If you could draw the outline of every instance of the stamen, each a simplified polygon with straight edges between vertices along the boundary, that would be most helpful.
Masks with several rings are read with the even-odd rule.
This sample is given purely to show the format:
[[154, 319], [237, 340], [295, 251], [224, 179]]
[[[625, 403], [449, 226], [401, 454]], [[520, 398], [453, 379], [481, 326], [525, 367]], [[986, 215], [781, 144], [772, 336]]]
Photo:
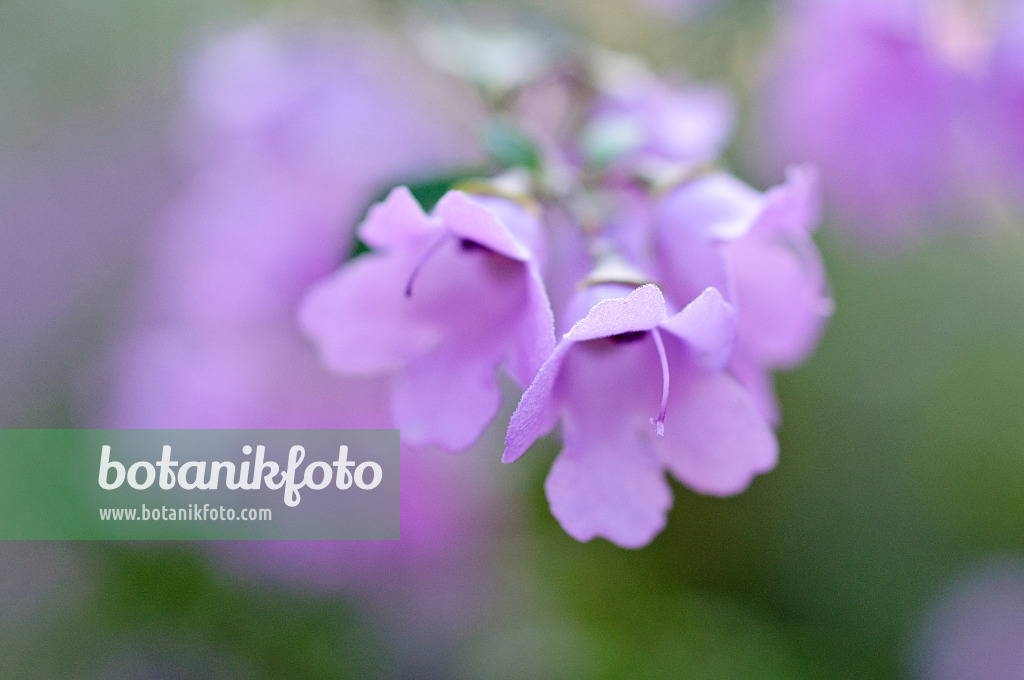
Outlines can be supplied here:
[[655, 426], [657, 435], [664, 436], [664, 422], [666, 418], [670, 384], [668, 364], [667, 357], [663, 342], [658, 328], [652, 328], [651, 333], [658, 351], [662, 369], [663, 385], [661, 405], [659, 414], [656, 420], [653, 418], [649, 421]]
[[426, 261], [432, 257], [448, 239], [452, 237], [451, 232], [446, 232], [441, 236], [426, 250], [414, 267], [407, 282], [404, 292], [405, 297], [411, 298], [413, 285], [421, 270]]

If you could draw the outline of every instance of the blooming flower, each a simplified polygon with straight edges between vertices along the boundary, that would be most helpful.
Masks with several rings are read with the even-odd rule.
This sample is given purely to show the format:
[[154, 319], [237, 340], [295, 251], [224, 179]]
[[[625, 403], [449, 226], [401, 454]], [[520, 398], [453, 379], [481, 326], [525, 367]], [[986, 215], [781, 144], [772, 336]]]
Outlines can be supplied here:
[[745, 489], [753, 476], [774, 467], [778, 448], [771, 429], [741, 386], [724, 370], [731, 352], [736, 326], [735, 312], [716, 289], [708, 289], [679, 312], [670, 316], [659, 288], [649, 283], [628, 293], [624, 286], [614, 284], [592, 287], [580, 300], [581, 308], [595, 298], [601, 299], [562, 338], [524, 395], [510, 423], [503, 460], [510, 463], [520, 457], [534, 441], [562, 421], [564, 445], [544, 485], [553, 513], [569, 534], [582, 542], [601, 535], [626, 548], [646, 545], [662, 528], [672, 498], [663, 470], [667, 469], [685, 484], [702, 493], [729, 495]]
[[824, 3], [798, 3], [778, 62], [765, 84], [758, 137], [766, 142], [758, 154], [777, 163], [796, 158], [816, 163], [821, 171], [827, 204], [841, 224], [870, 243], [890, 244], [904, 241], [922, 229], [950, 223], [950, 217], [963, 214], [977, 175], [967, 156], [992, 130], [971, 141], [977, 109], [977, 75], [968, 55], [946, 36], [966, 32], [965, 22], [942, 19], [942, 24], [956, 29], [935, 30], [938, 10], [958, 3], [929, 3], [911, 0], [890, 3], [841, 1]]
[[553, 318], [537, 266], [538, 223], [528, 212], [510, 201], [449, 192], [428, 217], [406, 188], [399, 188], [371, 212], [359, 231], [364, 242], [382, 251], [357, 258], [311, 291], [301, 308], [301, 324], [320, 346], [326, 363], [339, 372], [361, 374], [393, 374], [392, 414], [407, 443], [436, 444], [455, 451], [469, 446], [493, 418], [502, 400], [495, 370], [501, 364], [519, 384], [528, 384], [554, 345]]
[[[385, 133], [406, 108], [368, 106], [366, 121], [348, 109], [337, 113], [347, 87], [319, 84], [335, 71], [307, 56], [291, 64], [277, 63], [286, 52], [257, 32], [213, 50], [229, 67], [198, 68], [213, 85], [194, 89], [201, 114], [202, 172], [170, 222], [173, 231], [150, 290], [149, 321], [131, 346], [118, 411], [128, 422], [213, 424], [397, 426], [405, 446], [463, 450], [479, 439], [501, 403], [499, 372], [526, 389], [507, 432], [505, 461], [514, 460], [561, 419], [565, 443], [545, 485], [554, 515], [580, 541], [601, 535], [623, 546], [641, 547], [662, 528], [671, 499], [665, 469], [699, 493], [736, 494], [775, 463], [777, 446], [771, 427], [777, 416], [770, 371], [802, 361], [816, 342], [827, 313], [823, 268], [809, 235], [817, 219], [813, 173], [794, 169], [785, 185], [762, 195], [725, 173], [707, 173], [706, 165], [722, 150], [731, 121], [731, 106], [719, 91], [676, 91], [618, 59], [594, 70], [607, 76], [589, 122], [576, 120], [576, 106], [548, 106], [546, 88], [526, 110], [542, 134], [527, 170], [503, 176], [479, 192], [449, 190], [427, 214], [407, 187], [395, 188], [363, 221], [358, 234], [370, 251], [337, 266], [354, 200], [338, 187], [366, 187], [382, 165], [348, 165], [345, 149], [377, 144], [399, 166], [410, 140]], [[345, 555], [318, 547], [299, 568], [318, 581]], [[556, 344], [551, 300], [556, 300], [564, 335]], [[505, 101], [500, 116], [514, 118], [519, 107]], [[573, 138], [561, 138], [563, 115], [571, 121]], [[403, 472], [428, 479], [404, 457]], [[254, 106], [237, 106], [232, 92], [241, 92]], [[357, 143], [345, 136], [372, 127]], [[517, 165], [514, 153], [494, 160]]]
[[716, 173], [686, 183], [662, 199], [654, 210], [655, 271], [670, 299], [681, 304], [709, 286], [719, 288], [738, 312], [736, 348], [729, 369], [751, 390], [764, 414], [775, 423], [779, 417], [769, 372], [792, 367], [805, 360], [815, 346], [832, 311], [822, 259], [810, 237], [818, 221], [816, 173], [805, 167], [790, 168], [786, 183], [761, 194], [728, 174]]

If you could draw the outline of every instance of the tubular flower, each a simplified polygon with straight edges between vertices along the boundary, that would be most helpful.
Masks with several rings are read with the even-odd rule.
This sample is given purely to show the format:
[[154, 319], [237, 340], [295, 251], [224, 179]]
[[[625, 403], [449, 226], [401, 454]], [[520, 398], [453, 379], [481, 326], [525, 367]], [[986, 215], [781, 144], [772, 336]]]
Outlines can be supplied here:
[[833, 309], [821, 256], [810, 237], [818, 222], [817, 180], [814, 171], [805, 167], [790, 168], [785, 183], [761, 194], [731, 176], [717, 173], [686, 184], [667, 196], [654, 211], [654, 235], [659, 279], [666, 282], [665, 292], [674, 303], [688, 300], [710, 285], [721, 289], [738, 313], [736, 347], [729, 368], [751, 391], [763, 413], [774, 423], [779, 420], [770, 371], [795, 367], [813, 351]]
[[710, 287], [679, 312], [670, 316], [660, 288], [650, 283], [631, 291], [618, 283], [592, 287], [584, 296], [602, 298], [564, 335], [523, 396], [508, 428], [504, 462], [517, 460], [534, 441], [562, 421], [564, 445], [544, 485], [553, 513], [568, 533], [581, 542], [600, 535], [623, 547], [642, 547], [663, 528], [672, 497], [664, 469], [698, 492], [726, 496], [745, 490], [753, 476], [774, 467], [778, 447], [773, 432], [743, 388], [725, 370], [735, 339], [736, 313], [717, 290]]
[[461, 450], [473, 443], [496, 414], [502, 398], [495, 371], [501, 365], [520, 386], [528, 384], [554, 346], [553, 316], [539, 273], [536, 255], [539, 224], [525, 209], [510, 201], [448, 192], [428, 217], [407, 189], [400, 187], [371, 212], [359, 231], [364, 242], [380, 251], [355, 259], [311, 291], [300, 309], [300, 323], [319, 346], [328, 367], [345, 374], [392, 374], [391, 408], [395, 425], [401, 429], [404, 442]]

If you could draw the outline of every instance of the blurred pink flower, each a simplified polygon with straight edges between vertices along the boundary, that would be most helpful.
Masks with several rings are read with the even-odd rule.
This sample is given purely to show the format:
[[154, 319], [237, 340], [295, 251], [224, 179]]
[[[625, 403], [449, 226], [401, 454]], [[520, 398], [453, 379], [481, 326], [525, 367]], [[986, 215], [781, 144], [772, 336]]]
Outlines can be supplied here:
[[796, 2], [785, 27], [775, 63], [763, 87], [761, 113], [756, 119], [754, 152], [766, 157], [765, 170], [774, 174], [780, 165], [807, 160], [819, 166], [828, 211], [846, 228], [867, 242], [884, 245], [903, 242], [916, 233], [956, 223], [972, 212], [985, 179], [985, 160], [975, 151], [987, 137], [1002, 132], [978, 126], [980, 84], [986, 76], [987, 56], [973, 36], [983, 31], [959, 2], [930, 3], [923, 0], [871, 1], [835, 0], [828, 2]]
[[[193, 66], [190, 83], [191, 103], [185, 133], [196, 175], [167, 217], [138, 307], [137, 326], [122, 344], [113, 365], [113, 395], [104, 425], [119, 427], [174, 428], [326, 428], [389, 427], [384, 381], [339, 377], [323, 367], [297, 324], [298, 303], [310, 286], [336, 268], [353, 248], [352, 225], [382, 186], [423, 173], [443, 171], [475, 161], [465, 127], [453, 110], [474, 111], [474, 99], [425, 73], [388, 42], [352, 32], [334, 36], [294, 34], [282, 39], [263, 27], [252, 27], [212, 43]], [[458, 569], [459, 558], [482, 550], [489, 486], [471, 465], [455, 469], [439, 452], [402, 449], [401, 540], [393, 542], [240, 543], [218, 546], [217, 555], [231, 569], [320, 588], [345, 588], [403, 598], [427, 581], [433, 589], [452, 579], [472, 580], [470, 558]]]

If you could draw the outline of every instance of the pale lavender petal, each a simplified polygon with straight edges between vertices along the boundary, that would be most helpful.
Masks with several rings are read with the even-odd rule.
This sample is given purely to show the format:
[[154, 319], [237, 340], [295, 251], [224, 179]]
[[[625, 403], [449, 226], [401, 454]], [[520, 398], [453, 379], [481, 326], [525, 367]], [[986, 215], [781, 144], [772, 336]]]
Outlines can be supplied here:
[[541, 223], [539, 210], [507, 198], [477, 194], [471, 194], [471, 201], [481, 206], [493, 214], [512, 236], [516, 242], [525, 247], [542, 272], [545, 268], [548, 255], [547, 239], [548, 213], [543, 214], [545, 224]]
[[761, 196], [738, 181], [721, 174], [698, 179], [675, 190], [657, 205], [654, 213], [656, 250], [659, 267], [659, 278], [666, 284], [666, 291], [673, 303], [683, 306], [709, 287], [717, 288], [729, 301], [736, 301], [732, 281], [720, 251], [721, 241], [740, 237], [750, 229], [762, 208]]
[[673, 228], [694, 230], [718, 240], [738, 238], [750, 229], [763, 208], [763, 198], [761, 194], [731, 175], [724, 173], [713, 173], [684, 184], [665, 199], [662, 204], [662, 214], [671, 221]]
[[660, 327], [685, 341], [695, 353], [695, 358], [708, 369], [715, 370], [723, 368], [728, 361], [732, 351], [736, 334], [737, 321], [735, 311], [723, 298], [720, 292], [714, 288], [708, 288], [680, 312], [662, 322]]
[[505, 358], [504, 368], [513, 379], [522, 387], [529, 385], [555, 347], [554, 318], [539, 272], [532, 265], [529, 269], [529, 279], [526, 284], [527, 299], [520, 311], [520, 320], [517, 328], [511, 329], [513, 338]]
[[[395, 423], [409, 442], [439, 445], [449, 449], [465, 449], [494, 417], [501, 399], [495, 375], [503, 358], [515, 354], [516, 378], [526, 385], [554, 346], [553, 321], [538, 277], [531, 263], [510, 259], [487, 248], [470, 246], [452, 237], [419, 251], [400, 250], [386, 256], [367, 255], [347, 265], [334, 278], [312, 292], [301, 315], [305, 328], [321, 345], [328, 364], [340, 371], [394, 370], [396, 376], [392, 406]], [[408, 285], [415, 271], [415, 285]]]
[[658, 287], [652, 284], [647, 284], [636, 289], [625, 298], [606, 299], [596, 304], [587, 316], [576, 323], [564, 337], [573, 341], [583, 341], [631, 332], [650, 330], [664, 320], [667, 314], [664, 297]]
[[[537, 284], [530, 273], [531, 264], [506, 257], [487, 249], [472, 246], [450, 237], [432, 252], [419, 268], [411, 293], [404, 301], [418, 318], [443, 329], [445, 343], [458, 342], [464, 344], [469, 352], [501, 357], [512, 344], [520, 341], [516, 331], [522, 328], [522, 315], [530, 309], [533, 297], [539, 292], [531, 288]], [[405, 292], [407, 277], [392, 283]]]
[[650, 113], [650, 150], [668, 159], [694, 162], [714, 158], [723, 150], [731, 133], [735, 116], [733, 99], [725, 88], [711, 86], [699, 86], [676, 93], [666, 93]]
[[780, 232], [804, 237], [814, 232], [820, 219], [820, 186], [819, 173], [815, 167], [807, 164], [788, 167], [786, 171], [786, 182], [770, 189], [764, 195], [763, 208], [752, 229], [753, 231]]
[[462, 347], [455, 346], [433, 352], [411, 363], [395, 381], [392, 398], [392, 410], [395, 422], [401, 430], [403, 441], [413, 445], [436, 445], [452, 451], [464, 450], [473, 443], [496, 414], [501, 402], [501, 394], [496, 378], [497, 356], [491, 360], [468, 352]]
[[391, 191], [385, 201], [373, 207], [359, 230], [360, 238], [368, 245], [379, 248], [385, 248], [399, 244], [414, 242], [441, 234], [441, 226], [438, 220], [428, 217], [407, 187], [401, 186]]
[[[643, 392], [648, 385], [638, 371], [642, 368], [649, 371], [651, 380], [661, 380], [657, 368], [657, 353], [652, 341], [640, 338], [620, 345], [607, 336], [652, 329], [665, 315], [664, 301], [656, 286], [647, 285], [633, 291], [628, 297], [602, 300], [564, 336], [523, 396], [510, 424], [506, 440], [505, 462], [512, 462], [522, 455], [536, 439], [550, 431], [557, 422], [561, 403], [575, 411], [577, 422], [587, 413], [595, 413], [594, 422], [605, 423], [630, 418], [636, 423], [647, 424], [650, 417], [657, 414], [656, 390], [651, 387], [649, 395]], [[563, 361], [575, 346], [569, 375], [559, 379]], [[634, 390], [645, 396], [635, 398], [630, 396]], [[556, 388], [560, 383], [565, 394], [561, 396]], [[578, 298], [588, 299], [585, 290]], [[623, 369], [631, 360], [635, 364]]]
[[559, 406], [554, 397], [554, 392], [557, 378], [567, 351], [572, 346], [573, 342], [562, 340], [539, 370], [533, 381], [523, 394], [510, 422], [506, 436], [506, 447], [502, 459], [506, 463], [513, 462], [523, 455], [536, 440], [551, 431], [555, 426], [560, 415]]
[[602, 283], [584, 286], [581, 290], [578, 284], [574, 288], [574, 293], [562, 310], [560, 325], [563, 330], [561, 336], [566, 335], [576, 324], [588, 316], [594, 307], [600, 303], [610, 299], [624, 299], [637, 288], [633, 285], [617, 283]]
[[701, 493], [725, 496], [738, 493], [746, 489], [754, 476], [772, 469], [776, 465], [778, 448], [774, 433], [743, 388], [727, 374], [707, 371], [677, 358], [681, 349], [666, 341], [672, 362], [672, 389], [669, 401], [664, 437], [655, 438], [654, 445], [660, 457], [675, 476], [689, 487]]
[[439, 202], [433, 213], [443, 220], [446, 228], [454, 234], [462, 238], [484, 246], [500, 254], [515, 260], [525, 261], [531, 257], [530, 251], [516, 239], [508, 228], [495, 214], [460, 191], [449, 191]]
[[592, 259], [588, 253], [586, 239], [570, 216], [558, 208], [549, 210], [545, 215], [546, 242], [550, 252], [549, 260], [546, 267], [542, 270], [547, 292], [556, 320], [556, 332], [560, 335], [569, 330], [575, 321], [585, 316], [585, 312], [570, 318], [567, 309], [579, 292], [578, 283], [586, 277], [593, 265]]
[[831, 300], [825, 293], [822, 277], [814, 275], [817, 268], [812, 262], [809, 266], [790, 248], [770, 243], [751, 241], [730, 245], [728, 256], [734, 270], [739, 302], [740, 344], [744, 353], [749, 352], [760, 362], [773, 368], [789, 368], [804, 361], [817, 344], [832, 310]]
[[705, 236], [682, 225], [668, 226], [663, 221], [656, 234], [656, 253], [658, 260], [658, 278], [664, 285], [666, 293], [677, 310], [694, 299], [706, 288], [713, 287], [721, 291], [730, 301], [735, 299], [731, 278], [723, 260], [718, 244]]
[[667, 510], [671, 504], [671, 493], [650, 442], [656, 438], [649, 418], [657, 414], [661, 376], [657, 350], [649, 333], [639, 337], [621, 341], [605, 338], [573, 344], [566, 356], [555, 394], [564, 404], [563, 428], [565, 448], [556, 461], [546, 482], [546, 490], [552, 511], [569, 534], [580, 540], [603, 536], [624, 547], [639, 547], [649, 542], [663, 527]]
[[773, 378], [770, 370], [758, 365], [746, 354], [734, 353], [728, 368], [728, 372], [735, 377], [747, 392], [761, 416], [773, 427], [777, 427], [781, 419], [781, 408], [775, 392]]
[[612, 429], [573, 431], [566, 427], [565, 447], [554, 463], [545, 483], [546, 494], [553, 514], [568, 534], [580, 541], [588, 541], [597, 536], [602, 536], [622, 547], [639, 548], [648, 544], [664, 527], [667, 512], [672, 503], [671, 492], [660, 465], [645, 442]]
[[405, 258], [365, 254], [310, 290], [299, 311], [299, 321], [304, 331], [317, 342], [327, 365], [342, 372], [369, 373], [396, 369], [415, 357], [433, 349], [441, 342], [442, 334], [438, 326], [423, 321], [414, 314], [415, 308], [404, 294], [404, 285], [414, 265]]
[[764, 210], [751, 231], [743, 238], [723, 245], [723, 252], [732, 270], [738, 298], [741, 352], [750, 355], [761, 364], [771, 368], [788, 368], [802, 362], [815, 347], [832, 312], [823, 262], [810, 236], [818, 216], [816, 182], [814, 174], [795, 168], [790, 174], [787, 183], [768, 191]]

